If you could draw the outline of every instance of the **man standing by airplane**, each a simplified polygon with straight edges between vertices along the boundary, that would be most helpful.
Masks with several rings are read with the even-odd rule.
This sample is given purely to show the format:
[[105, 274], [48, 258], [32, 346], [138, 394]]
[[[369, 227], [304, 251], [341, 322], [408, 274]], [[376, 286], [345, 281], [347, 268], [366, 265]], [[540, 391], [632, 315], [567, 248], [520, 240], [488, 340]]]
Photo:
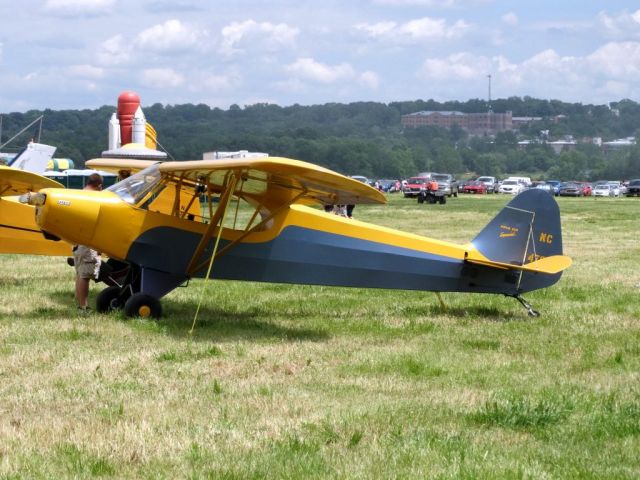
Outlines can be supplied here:
[[[85, 313], [88, 309], [88, 297], [90, 280], [97, 278], [100, 268], [101, 260], [100, 253], [90, 248], [83, 245], [75, 245], [73, 249], [74, 264], [76, 273], [75, 290], [76, 301], [78, 305], [78, 309]], [[93, 173], [88, 178], [84, 190], [90, 190], [97, 191], [102, 190], [103, 180], [101, 176], [97, 173]]]

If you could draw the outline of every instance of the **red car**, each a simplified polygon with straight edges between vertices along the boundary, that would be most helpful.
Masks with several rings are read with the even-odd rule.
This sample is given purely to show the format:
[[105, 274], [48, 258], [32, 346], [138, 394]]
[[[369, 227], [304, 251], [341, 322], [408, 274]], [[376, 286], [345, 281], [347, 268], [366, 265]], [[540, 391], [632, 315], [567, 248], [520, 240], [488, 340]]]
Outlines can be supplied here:
[[581, 187], [582, 191], [582, 196], [591, 196], [592, 194], [592, 187], [590, 183], [584, 182], [578, 182], [578, 185]]
[[461, 191], [465, 193], [483, 194], [487, 193], [487, 187], [485, 183], [478, 181], [469, 181], [464, 184]]

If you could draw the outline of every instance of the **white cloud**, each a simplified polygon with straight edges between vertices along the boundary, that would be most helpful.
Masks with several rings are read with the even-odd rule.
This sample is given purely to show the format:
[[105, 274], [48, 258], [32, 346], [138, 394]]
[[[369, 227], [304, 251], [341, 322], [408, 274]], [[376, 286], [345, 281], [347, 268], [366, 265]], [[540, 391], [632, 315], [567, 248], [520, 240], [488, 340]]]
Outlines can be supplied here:
[[380, 81], [378, 75], [374, 72], [370, 71], [366, 71], [361, 74], [358, 79], [360, 84], [372, 90], [376, 90], [378, 88]]
[[640, 37], [640, 9], [632, 13], [630, 13], [626, 10], [615, 16], [611, 16], [603, 11], [598, 14], [598, 18], [600, 25], [608, 37], [612, 38], [623, 39], [631, 37]]
[[347, 63], [342, 63], [338, 65], [331, 66], [320, 63], [311, 58], [300, 58], [294, 63], [286, 67], [286, 70], [298, 77], [320, 83], [331, 84], [343, 79], [352, 78], [355, 74], [354, 69]]
[[407, 41], [414, 42], [426, 40], [443, 40], [461, 37], [470, 29], [470, 25], [463, 20], [458, 20], [454, 23], [450, 24], [444, 19], [439, 18], [423, 17], [423, 18], [412, 20], [402, 24], [397, 24], [394, 22], [381, 22], [373, 24], [369, 24], [363, 23], [355, 25], [355, 28], [374, 38], [382, 38], [386, 40]]
[[224, 27], [221, 32], [222, 37], [221, 46], [222, 53], [230, 55], [234, 53], [238, 53], [250, 46], [253, 49], [266, 49], [272, 51], [278, 50], [284, 47], [288, 47], [293, 46], [300, 30], [283, 23], [275, 24], [268, 22], [257, 22], [253, 20], [247, 20], [242, 22], [234, 22]]
[[504, 91], [504, 96], [515, 95], [527, 95], [568, 99], [576, 99], [588, 93], [587, 101], [595, 101], [599, 98], [606, 99], [629, 96], [638, 91], [636, 86], [640, 81], [640, 42], [611, 42], [584, 56], [562, 56], [552, 49], [546, 49], [519, 63], [513, 63], [503, 56], [490, 57], [479, 56], [464, 52], [438, 58], [427, 58], [418, 73], [419, 78], [432, 81], [430, 85], [439, 85], [445, 96], [458, 89], [482, 91], [487, 74], [492, 74], [494, 92]]
[[107, 13], [110, 11], [115, 3], [115, 0], [46, 0], [44, 9], [52, 13], [63, 15], [95, 15]]
[[136, 45], [144, 50], [148, 50], [157, 52], [178, 51], [186, 50], [198, 45], [202, 38], [207, 33], [199, 31], [184, 24], [180, 20], [172, 19], [160, 24], [156, 25], [139, 33], [136, 38]]
[[93, 79], [97, 80], [104, 77], [104, 69], [102, 68], [86, 64], [81, 65], [73, 65], [68, 68], [68, 73], [73, 76], [88, 79]]
[[143, 69], [141, 76], [140, 81], [145, 87], [158, 88], [173, 88], [178, 87], [184, 84], [185, 78], [180, 74], [170, 68], [155, 68], [151, 69]]
[[127, 42], [121, 34], [118, 34], [108, 39], [101, 44], [100, 44], [97, 55], [98, 64], [105, 66], [114, 66], [126, 64], [131, 60], [131, 51], [130, 42]]
[[518, 24], [518, 16], [513, 12], [509, 12], [501, 16], [501, 18], [502, 22], [509, 26], [517, 26]]
[[610, 80], [614, 81], [625, 80], [635, 82], [640, 82], [640, 43], [636, 42], [611, 42], [596, 50], [586, 58], [588, 69], [592, 72], [603, 76]]

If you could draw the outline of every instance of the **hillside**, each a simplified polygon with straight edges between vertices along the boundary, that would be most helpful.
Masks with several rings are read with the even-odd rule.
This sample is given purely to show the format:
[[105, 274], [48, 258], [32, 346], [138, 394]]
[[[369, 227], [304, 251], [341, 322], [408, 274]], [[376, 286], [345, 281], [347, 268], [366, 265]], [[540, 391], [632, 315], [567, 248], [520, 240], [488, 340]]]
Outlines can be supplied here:
[[[460, 128], [445, 129], [430, 127], [402, 130], [400, 115], [425, 110], [455, 110], [468, 113], [487, 111], [486, 101], [476, 99], [463, 102], [410, 101], [389, 103], [366, 102], [282, 107], [271, 104], [258, 104], [241, 107], [233, 104], [227, 111], [201, 104], [143, 106], [147, 118], [157, 130], [161, 144], [178, 160], [202, 158], [203, 151], [246, 149], [305, 160], [331, 168], [346, 174], [361, 174], [373, 177], [401, 178], [423, 170], [452, 172], [460, 175], [476, 173], [501, 176], [508, 173], [525, 172], [535, 177], [592, 180], [599, 178], [626, 178], [640, 176], [640, 147], [633, 147], [607, 155], [598, 147], [589, 143], [588, 138], [599, 137], [604, 141], [637, 135], [640, 123], [640, 104], [628, 99], [608, 105], [588, 105], [530, 98], [513, 97], [491, 101], [494, 112], [512, 111], [513, 116], [541, 117], [512, 132], [499, 133], [494, 137], [470, 137]], [[59, 147], [56, 156], [73, 158], [79, 166], [87, 159], [99, 156], [107, 145], [107, 121], [116, 107], [104, 106], [93, 110], [33, 111], [3, 114], [2, 143], [38, 116], [44, 114], [42, 141]], [[572, 136], [579, 141], [575, 150], [557, 155], [546, 144], [535, 144], [522, 151], [518, 149], [518, 140], [536, 140], [542, 130], [549, 130], [548, 140]], [[23, 142], [35, 133], [25, 132]]]

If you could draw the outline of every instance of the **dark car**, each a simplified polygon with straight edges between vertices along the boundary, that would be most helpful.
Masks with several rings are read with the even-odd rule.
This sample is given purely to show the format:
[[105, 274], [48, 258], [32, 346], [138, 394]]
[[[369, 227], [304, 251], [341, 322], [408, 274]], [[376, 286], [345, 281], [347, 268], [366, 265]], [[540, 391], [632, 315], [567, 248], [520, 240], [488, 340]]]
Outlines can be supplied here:
[[640, 196], [640, 179], [635, 179], [630, 181], [627, 187], [627, 190], [626, 194], [628, 197], [635, 196]]
[[396, 180], [390, 179], [381, 179], [379, 180], [378, 181], [379, 189], [384, 192], [389, 192], [394, 191], [396, 182]]
[[583, 186], [575, 182], [567, 182], [560, 185], [559, 194], [561, 196], [573, 196], [578, 197], [583, 196]]

